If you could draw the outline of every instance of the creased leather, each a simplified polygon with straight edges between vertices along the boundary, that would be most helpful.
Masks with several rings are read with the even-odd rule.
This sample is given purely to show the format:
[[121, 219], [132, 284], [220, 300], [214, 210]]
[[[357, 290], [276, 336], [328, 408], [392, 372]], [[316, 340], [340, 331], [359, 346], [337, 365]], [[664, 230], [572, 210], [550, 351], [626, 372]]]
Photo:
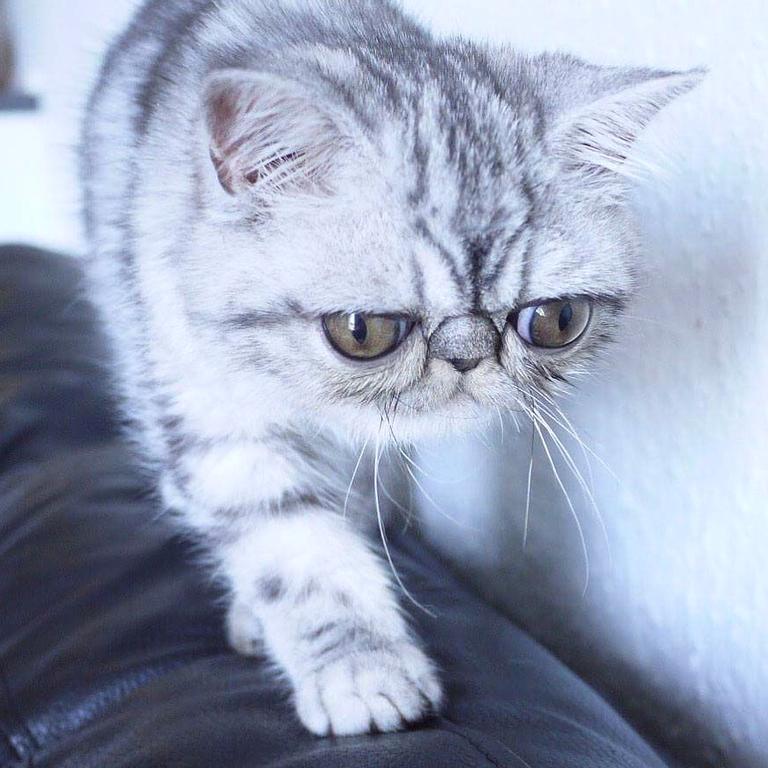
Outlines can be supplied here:
[[222, 633], [222, 597], [197, 563], [198, 550], [165, 524], [147, 484], [121, 438], [108, 392], [104, 349], [90, 309], [81, 296], [82, 276], [76, 263], [58, 255], [21, 247], [0, 248], [0, 667], [6, 684], [0, 702], [0, 766], [48, 768], [292, 768], [501, 766], [509, 768], [661, 768], [663, 764], [648, 745], [593, 690], [520, 630], [464, 587], [411, 536], [394, 539], [398, 567], [416, 598], [435, 609], [436, 619], [414, 610], [414, 624], [443, 671], [449, 703], [444, 716], [407, 733], [340, 740], [318, 740], [304, 732], [294, 717], [283, 687], [263, 660], [239, 658], [227, 648]]

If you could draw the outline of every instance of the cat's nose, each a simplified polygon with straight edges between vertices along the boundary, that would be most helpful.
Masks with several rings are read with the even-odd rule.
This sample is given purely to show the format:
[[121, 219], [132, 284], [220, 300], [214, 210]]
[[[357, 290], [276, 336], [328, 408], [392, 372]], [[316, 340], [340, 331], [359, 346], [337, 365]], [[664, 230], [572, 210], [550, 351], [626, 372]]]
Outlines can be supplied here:
[[451, 358], [449, 361], [457, 371], [464, 373], [476, 368], [480, 361], [480, 358]]
[[500, 343], [500, 335], [490, 318], [478, 315], [469, 315], [445, 319], [432, 334], [429, 343], [429, 351], [430, 357], [444, 360], [452, 365], [458, 371], [464, 373], [474, 369], [484, 359], [497, 355]]

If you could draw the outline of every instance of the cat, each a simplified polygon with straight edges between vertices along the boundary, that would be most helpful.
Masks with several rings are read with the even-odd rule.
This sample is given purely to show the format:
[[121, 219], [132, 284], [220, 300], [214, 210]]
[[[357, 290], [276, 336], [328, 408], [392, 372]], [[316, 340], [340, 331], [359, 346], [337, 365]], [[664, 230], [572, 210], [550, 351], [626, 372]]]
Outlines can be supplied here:
[[377, 532], [382, 512], [376, 476], [384, 448], [472, 425], [488, 411], [528, 408], [582, 366], [610, 335], [634, 281], [639, 246], [626, 201], [633, 141], [661, 108], [696, 85], [702, 73], [593, 66], [564, 53], [525, 57], [507, 49], [436, 37], [387, 0], [149, 0], [109, 51], [87, 109], [82, 142], [82, 172], [92, 291], [113, 345], [125, 415], [168, 510], [203, 543], [230, 596], [227, 630], [232, 647], [245, 654], [267, 653], [290, 686], [297, 715], [308, 730], [320, 736], [397, 730], [439, 711], [444, 699], [437, 670], [409, 628]]

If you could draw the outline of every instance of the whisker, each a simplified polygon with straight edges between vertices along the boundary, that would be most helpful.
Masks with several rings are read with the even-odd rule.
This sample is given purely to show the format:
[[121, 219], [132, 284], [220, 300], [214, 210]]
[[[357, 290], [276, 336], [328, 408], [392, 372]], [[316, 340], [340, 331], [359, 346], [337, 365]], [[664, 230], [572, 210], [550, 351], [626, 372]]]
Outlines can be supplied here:
[[396, 437], [394, 433], [393, 427], [387, 416], [390, 432], [393, 442], [401, 456], [406, 461], [413, 467], [420, 472], [426, 477], [430, 479], [434, 479], [426, 470], [415, 462], [406, 452], [403, 448], [401, 443]]
[[455, 518], [444, 510], [432, 497], [407, 465], [403, 465], [410, 478], [420, 491], [424, 497], [440, 515], [454, 524], [458, 527], [475, 532], [479, 532], [479, 528], [468, 525], [465, 521], [461, 521]]
[[381, 452], [380, 440], [381, 426], [377, 435], [374, 462], [374, 496], [377, 519], [380, 536], [387, 560], [394, 577], [400, 588], [406, 596], [414, 605], [432, 618], [437, 618], [434, 613], [419, 602], [410, 592], [404, 584], [395, 566], [389, 547], [382, 515], [379, 494], [379, 467]]
[[535, 440], [535, 431], [532, 422], [531, 435], [531, 443], [530, 458], [527, 477], [526, 498], [524, 524], [523, 540], [522, 544], [524, 551], [527, 546], [529, 528], [529, 522], [531, 503], [532, 479], [534, 462]]
[[383, 481], [379, 477], [379, 486], [381, 491], [390, 503], [401, 512], [406, 522], [409, 522], [412, 515], [412, 510], [405, 507], [396, 499], [391, 495]]
[[[416, 477], [408, 466], [409, 464], [429, 479], [438, 483], [439, 479], [432, 476], [412, 459], [402, 446], [401, 442], [397, 438], [394, 432], [393, 426], [385, 409], [383, 416], [387, 422], [392, 440], [401, 459], [401, 464], [411, 479], [417, 486], [424, 496], [441, 515], [455, 524], [460, 527], [470, 528], [466, 524], [452, 517], [440, 507], [428, 493], [422, 484]], [[464, 482], [461, 478], [455, 482]], [[409, 483], [409, 492], [413, 491]], [[469, 530], [478, 531], [473, 528]]]
[[582, 489], [592, 508], [599, 523], [606, 546], [610, 563], [612, 560], [610, 541], [606, 525], [595, 498], [593, 492], [588, 485], [566, 446], [544, 418], [541, 418], [539, 423], [544, 427], [552, 439], [555, 445], [576, 479]]
[[[383, 483], [381, 486], [388, 498], [403, 514], [404, 521], [403, 532], [407, 531], [410, 525], [413, 514], [413, 498], [412, 487], [409, 481], [408, 486], [409, 497], [407, 510], [389, 494]], [[392, 442], [396, 447], [399, 453], [400, 449], [400, 444], [394, 432], [394, 421], [397, 415], [398, 404], [394, 399], [389, 402], [392, 406], [392, 417], [390, 420], [389, 409], [386, 405], [383, 412], [386, 419]], [[402, 459], [398, 455], [398, 460], [402, 463]]]
[[674, 333], [682, 334], [682, 331], [677, 331], [674, 327], [670, 328], [670, 323], [639, 315], [628, 314], [622, 311], [621, 319], [626, 319], [638, 321], [658, 326], [665, 329], [665, 335], [670, 331]]
[[575, 522], [578, 532], [585, 564], [585, 581], [582, 594], [584, 596], [588, 590], [590, 578], [590, 560], [584, 532], [582, 525], [570, 496], [558, 472], [554, 461], [539, 424], [538, 416], [533, 422], [551, 467], [553, 474], [560, 489], [565, 499], [572, 516]]
[[[448, 421], [473, 422], [481, 421], [482, 417], [480, 414], [472, 416], [454, 416], [442, 414], [440, 418]], [[422, 413], [423, 409], [418, 408], [404, 400], [401, 395], [394, 394], [392, 397], [398, 404], [417, 412], [418, 413]]]
[[353, 486], [364, 456], [366, 450], [370, 441], [370, 437], [365, 440], [356, 463], [346, 492], [343, 509], [343, 517], [347, 518], [348, 505]]
[[547, 404], [552, 406], [556, 410], [552, 410], [543, 404], [537, 395], [531, 391], [525, 393], [525, 395], [535, 401], [538, 408], [543, 412], [559, 426], [580, 445], [581, 449], [597, 461], [611, 476], [614, 480], [619, 481], [618, 477], [612, 469], [601, 456], [594, 451], [581, 437], [576, 429], [557, 402], [551, 397], [542, 392], [540, 395], [545, 397]]

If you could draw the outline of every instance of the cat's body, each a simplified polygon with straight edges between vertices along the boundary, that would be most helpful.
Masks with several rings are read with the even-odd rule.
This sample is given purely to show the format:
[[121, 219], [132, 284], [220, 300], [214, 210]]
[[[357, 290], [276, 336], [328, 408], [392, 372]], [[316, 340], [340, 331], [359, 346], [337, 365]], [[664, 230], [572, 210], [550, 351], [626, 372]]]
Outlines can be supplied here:
[[[366, 531], [378, 530], [371, 470], [385, 444], [468, 423], [486, 409], [524, 406], [570, 369], [608, 332], [619, 302], [629, 292], [636, 246], [622, 198], [621, 165], [637, 133], [664, 103], [693, 84], [695, 76], [593, 68], [566, 57], [527, 59], [457, 41], [438, 41], [383, 0], [152, 0], [111, 50], [87, 113], [83, 166], [94, 295], [112, 335], [125, 402], [144, 458], [157, 476], [165, 504], [202, 537], [232, 595], [228, 632], [235, 647], [247, 654], [263, 644], [289, 680], [302, 722], [316, 734], [390, 730], [422, 717], [442, 702], [437, 677], [400, 613], [383, 556], [374, 554]], [[567, 336], [582, 313], [578, 336]], [[570, 296], [573, 302], [539, 303]]]

